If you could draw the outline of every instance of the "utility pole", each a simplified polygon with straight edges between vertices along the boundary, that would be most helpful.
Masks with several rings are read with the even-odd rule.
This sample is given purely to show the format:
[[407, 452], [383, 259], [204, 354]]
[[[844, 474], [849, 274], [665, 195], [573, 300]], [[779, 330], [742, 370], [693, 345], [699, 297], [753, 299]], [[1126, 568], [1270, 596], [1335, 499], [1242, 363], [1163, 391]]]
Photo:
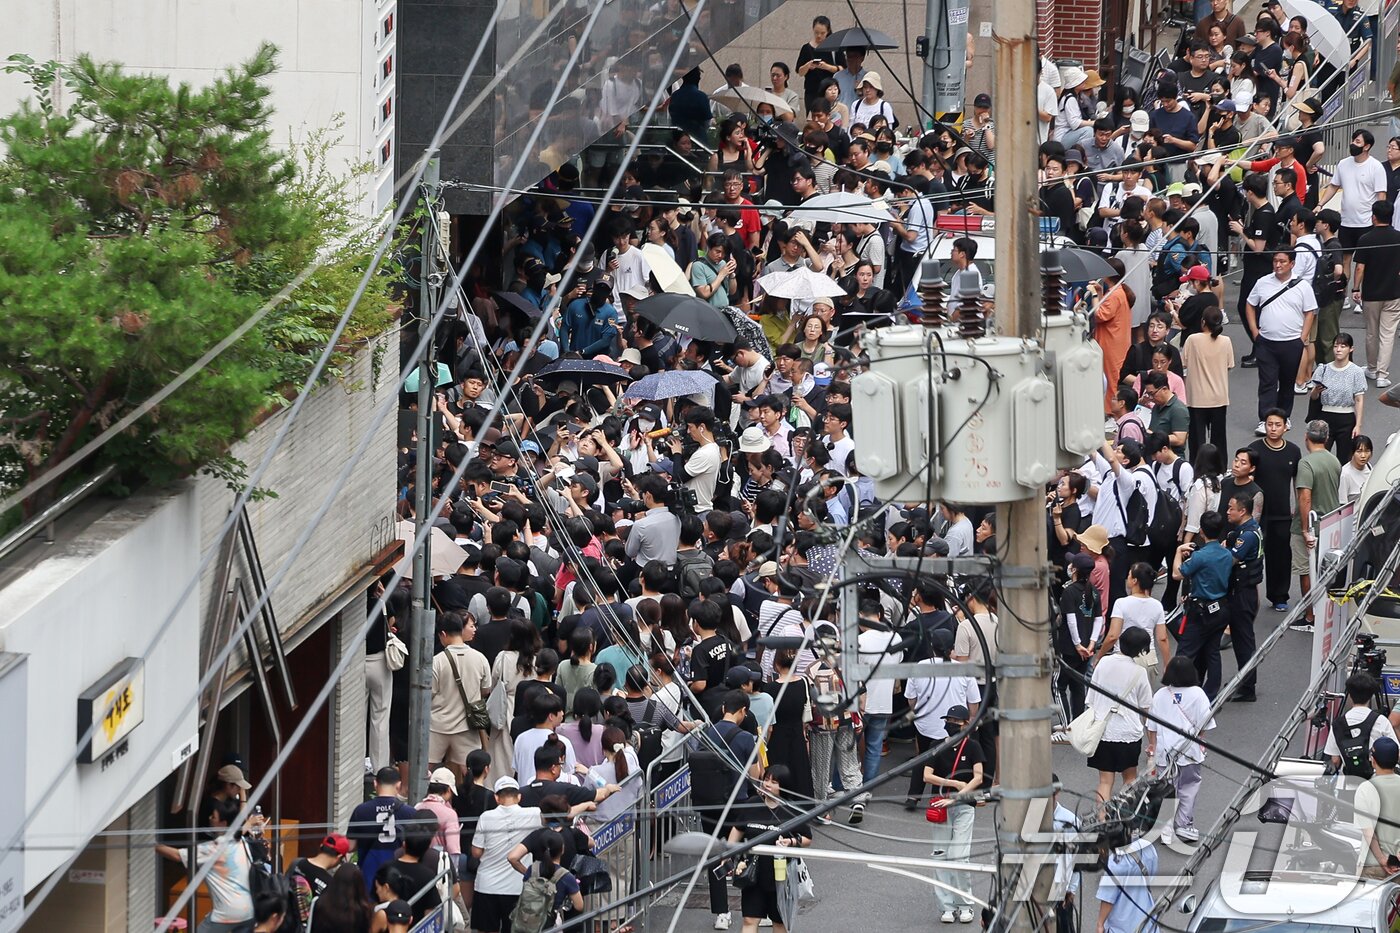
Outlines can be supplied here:
[[[412, 597], [412, 625], [408, 647], [410, 675], [409, 747], [409, 801], [417, 801], [426, 797], [428, 769], [429, 725], [432, 697], [432, 669], [435, 616], [431, 603], [431, 569], [429, 537], [433, 528], [426, 522], [432, 507], [432, 466], [434, 457], [433, 404], [436, 369], [433, 340], [427, 340], [418, 368], [416, 469], [415, 474], [415, 543], [419, 546], [413, 561]], [[437, 207], [440, 197], [440, 162], [435, 156], [429, 158], [420, 187], [424, 198], [418, 310], [420, 340], [428, 331], [436, 306], [435, 272], [438, 253]]]
[[925, 34], [920, 38], [916, 52], [923, 60], [922, 102], [925, 111], [932, 113], [941, 121], [955, 122], [965, 111], [966, 55], [970, 0], [926, 0]]
[[[999, 615], [998, 707], [1000, 716], [1000, 760], [997, 767], [1002, 795], [998, 832], [1003, 848], [1016, 856], [1000, 862], [1004, 912], [993, 929], [1030, 932], [1040, 923], [1038, 913], [1020, 899], [1029, 898], [1047, 912], [1054, 862], [1044, 856], [1043, 844], [1033, 851], [1024, 834], [1049, 830], [1053, 776], [1051, 753], [1051, 661], [1044, 504], [1039, 490], [1028, 489], [1025, 498], [997, 508], [998, 538], [1009, 545], [1004, 564], [1021, 571], [1035, 571], [1034, 582], [1026, 586], [1021, 577], [1001, 590], [1006, 600]], [[1037, 138], [1035, 0], [1001, 0], [995, 6], [995, 78], [993, 89], [999, 151], [995, 179], [997, 271], [996, 299], [998, 327], [1005, 335], [1035, 340], [1041, 329], [1038, 235]]]

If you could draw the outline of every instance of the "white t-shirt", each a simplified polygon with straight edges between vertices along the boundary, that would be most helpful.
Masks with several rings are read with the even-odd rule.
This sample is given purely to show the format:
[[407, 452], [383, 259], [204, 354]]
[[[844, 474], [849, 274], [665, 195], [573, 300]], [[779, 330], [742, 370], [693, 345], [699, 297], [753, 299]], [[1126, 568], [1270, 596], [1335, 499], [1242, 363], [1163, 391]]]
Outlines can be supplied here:
[[[250, 862], [246, 848], [241, 841], [236, 840], [224, 846], [216, 839], [197, 844], [198, 863], [202, 865], [216, 858], [218, 862], [206, 877], [213, 907], [207, 919], [215, 923], [234, 924], [252, 921], [255, 917], [250, 886]], [[189, 850], [183, 848], [179, 850], [182, 864], [188, 865]]]
[[[1128, 197], [1141, 197], [1145, 203], [1153, 197], [1150, 189], [1140, 183], [1131, 189], [1127, 188], [1123, 182], [1105, 185], [1098, 202], [1097, 206], [1101, 208], [1120, 209]], [[1104, 225], [1110, 228], [1121, 222], [1122, 218], [1117, 216], [1104, 218]]]
[[949, 547], [949, 558], [972, 557], [975, 534], [970, 520], [964, 515], [948, 527], [944, 534], [944, 538]]
[[[900, 640], [894, 632], [871, 630], [859, 633], [857, 647], [859, 658], [864, 664], [897, 664], [902, 662], [902, 652], [887, 651], [890, 645]], [[865, 712], [869, 714], [887, 715], [892, 713], [894, 678], [882, 677], [866, 681]]]
[[[1155, 626], [1165, 624], [1165, 614], [1163, 606], [1156, 598], [1149, 596], [1126, 596], [1117, 600], [1112, 607], [1111, 618], [1122, 618], [1122, 625], [1119, 637], [1120, 641], [1123, 632], [1130, 628], [1139, 628], [1145, 631], [1152, 640], [1152, 644], [1156, 645]], [[1118, 645], [1114, 645], [1115, 654], [1119, 651]]]
[[713, 500], [721, 463], [721, 454], [717, 444], [710, 442], [697, 449], [687, 460], [685, 466], [690, 478], [684, 484], [696, 493], [696, 505], [699, 512], [709, 512], [713, 507]]
[[574, 773], [576, 758], [574, 749], [570, 740], [565, 736], [544, 728], [535, 727], [525, 730], [515, 741], [514, 746], [513, 765], [517, 779], [523, 783], [534, 779], [535, 771], [534, 756], [536, 751], [543, 746], [552, 735], [557, 735], [565, 749], [564, 775], [571, 777]]
[[508, 862], [508, 854], [534, 830], [542, 826], [540, 808], [525, 808], [517, 804], [489, 809], [479, 817], [472, 840], [472, 846], [483, 849], [475, 885], [475, 891], [488, 894], [520, 895], [523, 885], [523, 876]]
[[[981, 692], [975, 680], [967, 676], [912, 678], [906, 682], [904, 694], [915, 714], [914, 725], [921, 735], [933, 739], [947, 738], [948, 733], [943, 717], [952, 706], [963, 705], [971, 709], [972, 705], [981, 701]], [[919, 663], [932, 665], [942, 662], [937, 659], [927, 659]]]
[[[1055, 114], [1058, 108], [1058, 103], [1055, 89], [1043, 82], [1037, 82], [1037, 111]], [[1048, 140], [1050, 128], [1054, 121], [1053, 115], [1051, 121], [1037, 121], [1038, 142], [1043, 143]]]
[[[1396, 735], [1386, 715], [1382, 713], [1377, 718], [1371, 729], [1371, 733], [1366, 743], [1368, 750], [1378, 738], [1387, 737], [1395, 741]], [[1356, 726], [1363, 722], [1372, 710], [1368, 707], [1354, 707], [1346, 712], [1345, 721], [1350, 726]], [[1331, 757], [1340, 757], [1340, 749], [1334, 733], [1329, 724], [1329, 733], [1324, 749], [1324, 755]]]
[[[1256, 309], [1268, 302], [1260, 314], [1258, 323], [1260, 336], [1266, 339], [1276, 341], [1299, 340], [1302, 335], [1305, 313], [1317, 311], [1318, 306], [1310, 281], [1300, 279], [1292, 287], [1288, 287], [1288, 280], [1280, 280], [1275, 273], [1261, 277], [1256, 283], [1246, 301]], [[1277, 297], [1272, 297], [1286, 288], [1288, 290]]]
[[1387, 177], [1380, 160], [1369, 156], [1365, 162], [1359, 163], [1352, 156], [1338, 162], [1332, 181], [1342, 192], [1341, 221], [1342, 227], [1368, 228], [1372, 225], [1371, 208], [1378, 195], [1387, 192]]
[[1342, 466], [1339, 485], [1338, 498], [1340, 502], [1344, 504], [1357, 498], [1372, 472], [1369, 463], [1364, 471], [1358, 470], [1349, 461]]
[[850, 453], [854, 451], [854, 441], [849, 435], [829, 445], [828, 450], [830, 456], [829, 467], [844, 476], [848, 475], [846, 469], [846, 462]]
[[613, 291], [620, 308], [621, 295], [635, 291], [642, 293], [650, 292], [645, 283], [650, 271], [639, 248], [633, 247], [618, 255], [619, 266], [613, 273]]
[[1113, 654], [1104, 658], [1096, 667], [1091, 682], [1116, 697], [1120, 697], [1127, 705], [1096, 690], [1089, 690], [1086, 700], [1098, 719], [1107, 719], [1102, 740], [1113, 742], [1133, 742], [1141, 739], [1144, 729], [1142, 716], [1137, 710], [1149, 707], [1152, 699], [1147, 673], [1136, 661], [1121, 654]]
[[[1215, 728], [1215, 721], [1210, 715], [1211, 702], [1203, 689], [1197, 686], [1182, 688], [1162, 687], [1154, 694], [1150, 710], [1151, 715], [1180, 728], [1189, 734], [1195, 734]], [[1155, 760], [1157, 765], [1164, 766], [1178, 746], [1187, 746], [1175, 759], [1178, 764], [1200, 764], [1205, 758], [1204, 746], [1173, 729], [1149, 719], [1145, 728], [1157, 734]]]

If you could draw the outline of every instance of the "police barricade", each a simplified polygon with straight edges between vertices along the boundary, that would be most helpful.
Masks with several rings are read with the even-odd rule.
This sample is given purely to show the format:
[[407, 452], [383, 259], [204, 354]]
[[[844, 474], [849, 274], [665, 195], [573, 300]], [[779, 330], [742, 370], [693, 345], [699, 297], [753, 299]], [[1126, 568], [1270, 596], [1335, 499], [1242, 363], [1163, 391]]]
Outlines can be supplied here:
[[[637, 827], [646, 806], [645, 779], [642, 773], [627, 775], [619, 789], [584, 819], [592, 840], [592, 855], [605, 865], [611, 882], [609, 891], [585, 895], [585, 911], [595, 910], [631, 893], [637, 880]], [[605, 931], [623, 925], [634, 911], [629, 904], [610, 908], [595, 918], [594, 929]]]
[[412, 927], [410, 933], [451, 933], [459, 926], [465, 927], [468, 918], [465, 911], [456, 901], [456, 890], [457, 880], [454, 868], [449, 859], [443, 859], [440, 863], [441, 867], [431, 883], [431, 888], [427, 886], [413, 893], [408, 900], [410, 906], [416, 903], [430, 890], [446, 883], [453, 897], [443, 901]]
[[[656, 880], [673, 874], [672, 857], [666, 853], [665, 842], [678, 833], [701, 830], [700, 820], [692, 805], [691, 772], [688, 761], [688, 747], [681, 738], [678, 746], [672, 745], [647, 768], [644, 816], [639, 827], [639, 887], [646, 888]], [[646, 900], [640, 907], [643, 911], [670, 892], [661, 891]]]

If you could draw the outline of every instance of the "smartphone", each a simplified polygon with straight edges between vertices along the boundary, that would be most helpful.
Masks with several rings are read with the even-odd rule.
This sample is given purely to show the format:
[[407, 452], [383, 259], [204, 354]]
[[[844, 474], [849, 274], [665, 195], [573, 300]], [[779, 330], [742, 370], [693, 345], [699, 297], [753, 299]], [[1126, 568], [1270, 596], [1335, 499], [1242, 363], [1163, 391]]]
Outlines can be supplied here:
[[507, 494], [511, 488], [511, 484], [500, 481], [492, 481], [490, 485], [493, 491], [502, 495]]

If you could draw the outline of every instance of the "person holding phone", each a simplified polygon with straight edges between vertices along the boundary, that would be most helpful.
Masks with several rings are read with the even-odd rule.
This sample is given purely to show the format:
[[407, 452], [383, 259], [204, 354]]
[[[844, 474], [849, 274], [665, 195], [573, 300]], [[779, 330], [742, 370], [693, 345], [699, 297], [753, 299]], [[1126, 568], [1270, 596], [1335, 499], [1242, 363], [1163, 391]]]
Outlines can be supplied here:
[[737, 265], [729, 255], [727, 239], [724, 234], [711, 234], [706, 243], [706, 254], [692, 263], [688, 272], [688, 279], [699, 297], [715, 307], [722, 308], [730, 304], [730, 289], [735, 286]]

